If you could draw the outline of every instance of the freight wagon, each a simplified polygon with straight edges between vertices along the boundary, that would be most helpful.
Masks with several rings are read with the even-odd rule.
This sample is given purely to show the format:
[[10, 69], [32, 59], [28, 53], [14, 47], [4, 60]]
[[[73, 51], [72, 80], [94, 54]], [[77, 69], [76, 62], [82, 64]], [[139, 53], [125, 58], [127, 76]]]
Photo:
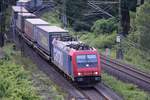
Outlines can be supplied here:
[[21, 6], [27, 8], [28, 9], [32, 9], [42, 6], [43, 2], [43, 0], [21, 0], [17, 1], [17, 6]]
[[68, 33], [68, 31], [60, 28], [56, 26], [39, 26], [36, 28], [37, 38], [37, 43], [40, 48], [44, 50], [47, 54], [51, 55], [51, 51], [50, 51], [52, 47], [52, 41], [55, 37], [59, 37], [65, 35], [69, 34]]
[[24, 32], [24, 30], [22, 31], [22, 29], [24, 29], [25, 24], [24, 26], [25, 23], [25, 19], [30, 18], [35, 19], [33, 18], [37, 18], [37, 16], [31, 13], [18, 13], [18, 16], [16, 21], [16, 25], [19, 30], [20, 31], [23, 32]]
[[31, 0], [30, 7], [30, 9], [37, 8], [41, 6], [42, 6], [43, 2], [43, 0]]
[[28, 13], [28, 10], [23, 7], [19, 6], [12, 6], [12, 13], [13, 19], [16, 19], [16, 21], [18, 17], [18, 13], [22, 12], [23, 13]]
[[23, 7], [28, 8], [28, 7], [30, 4], [31, 0], [18, 0], [17, 2], [17, 6], [19, 6]]
[[[28, 42], [30, 46], [31, 44], [35, 50], [38, 51], [40, 55], [43, 55], [49, 59], [46, 60], [49, 60], [66, 75], [74, 82], [78, 84], [80, 86], [92, 86], [101, 81], [101, 71], [100, 58], [97, 50], [96, 49], [85, 44], [68, 35], [68, 31], [56, 26], [50, 26], [49, 23], [39, 18], [36, 18], [35, 14], [30, 14], [21, 4], [21, 7], [14, 6], [13, 8], [12, 15], [15, 19], [15, 23], [17, 23], [17, 29], [23, 33], [21, 36]], [[33, 7], [31, 2], [35, 0], [25, 0], [25, 1], [30, 2], [30, 4], [28, 3], [24, 6]], [[19, 2], [24, 1], [22, 0], [21, 0], [17, 2], [19, 6]]]
[[36, 19], [37, 18], [33, 19], [32, 18], [30, 19], [26, 19], [25, 22], [24, 33], [25, 31], [25, 36], [29, 38], [31, 41], [36, 42], [38, 41], [36, 41], [37, 39], [37, 34], [36, 30], [37, 26], [48, 26], [49, 24], [49, 23], [43, 20], [38, 18]]
[[[10, 24], [14, 25], [12, 26], [17, 28], [16, 25], [17, 22], [18, 24], [18, 13], [28, 13], [28, 10], [23, 7], [19, 6], [12, 6], [12, 16], [13, 16], [11, 20], [12, 20], [12, 23]], [[13, 30], [13, 37], [15, 41], [16, 30], [17, 29]]]

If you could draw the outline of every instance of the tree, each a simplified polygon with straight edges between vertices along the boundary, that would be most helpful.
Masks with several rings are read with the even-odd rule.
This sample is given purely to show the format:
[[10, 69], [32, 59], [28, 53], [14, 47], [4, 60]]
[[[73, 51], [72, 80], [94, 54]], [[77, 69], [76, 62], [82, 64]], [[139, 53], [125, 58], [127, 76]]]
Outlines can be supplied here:
[[83, 16], [85, 9], [86, 11], [87, 5], [87, 0], [66, 0], [66, 14], [68, 18], [68, 20], [70, 24], [71, 25], [77, 28], [79, 26], [80, 28], [80, 23], [81, 25], [80, 21], [83, 21], [83, 17], [85, 16]]
[[15, 4], [16, 0], [0, 0], [0, 47], [3, 47], [4, 45], [4, 33], [6, 30], [6, 17], [9, 17], [5, 14], [8, 13], [6, 11], [9, 5], [10, 5], [10, 6]]
[[140, 35], [139, 34], [140, 38], [139, 36], [140, 39], [139, 42], [143, 50], [149, 50], [150, 48], [150, 43], [149, 45], [150, 41], [150, 2], [148, 1], [146, 2], [141, 6], [139, 8], [137, 11], [136, 19], [137, 27], [137, 31], [138, 31]]
[[1, 0], [0, 3], [0, 24], [1, 22], [0, 29], [0, 47], [3, 47], [4, 45], [4, 33], [3, 33], [5, 29], [5, 19], [4, 15], [6, 4], [4, 4], [4, 0]]
[[92, 28], [92, 31], [97, 34], [107, 34], [111, 33], [116, 30], [117, 30], [117, 20], [116, 22], [115, 18], [112, 18], [108, 19], [103, 19], [97, 20], [94, 24]]
[[83, 15], [84, 13], [87, 9], [86, 10], [87, 6], [87, 0], [54, 0], [59, 8], [59, 10], [61, 14], [61, 16], [65, 16], [62, 14], [66, 14], [67, 20], [68, 23], [75, 29], [82, 26], [84, 27], [84, 24], [82, 24], [83, 19], [84, 15]]

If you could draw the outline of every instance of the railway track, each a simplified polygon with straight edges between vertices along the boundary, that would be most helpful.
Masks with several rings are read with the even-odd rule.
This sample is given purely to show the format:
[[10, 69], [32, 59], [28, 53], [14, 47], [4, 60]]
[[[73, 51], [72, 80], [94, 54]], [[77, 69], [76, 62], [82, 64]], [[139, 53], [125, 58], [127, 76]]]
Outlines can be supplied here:
[[107, 100], [106, 97], [101, 94], [96, 88], [88, 88], [86, 89], [81, 89], [79, 90], [83, 93], [81, 94], [85, 94], [83, 95], [85, 96], [87, 100]]
[[[21, 44], [17, 46], [20, 47], [25, 50], [23, 50], [25, 56], [27, 56], [31, 59], [32, 59], [35, 64], [36, 64], [39, 69], [40, 70], [41, 70], [48, 75], [53, 82], [58, 85], [65, 91], [68, 93], [68, 98], [67, 96], [66, 100], [122, 100], [120, 99], [112, 98], [111, 94], [112, 95], [116, 95], [115, 92], [114, 92], [109, 88], [108, 88], [104, 85], [100, 83], [101, 84], [99, 84], [93, 88], [87, 89], [77, 88], [74, 86], [68, 81], [58, 72], [57, 73], [57, 69], [56, 71], [49, 62], [41, 57], [36, 51], [35, 53], [34, 47], [33, 49], [30, 45], [29, 47], [30, 42], [25, 39], [25, 41], [20, 42]], [[18, 41], [20, 40], [18, 39], [17, 39]]]
[[137, 69], [130, 65], [126, 64], [124, 64], [116, 60], [110, 58], [104, 57], [106, 56], [101, 55], [101, 61], [103, 69], [109, 73], [115, 76], [124, 81], [133, 83], [135, 84], [141, 88], [147, 91], [150, 91], [150, 74], [144, 72]]
[[[33, 43], [28, 40], [28, 39], [23, 36], [22, 35], [22, 39], [19, 39], [17, 36], [16, 42], [19, 48], [20, 46], [22, 50], [23, 48], [24, 55], [28, 56], [29, 58], [33, 60], [36, 65], [37, 63], [38, 68], [48, 75], [53, 82], [58, 85], [65, 91], [69, 94], [68, 98], [65, 99], [70, 100], [122, 100], [120, 99], [114, 99], [110, 98], [110, 94], [106, 94], [109, 92], [104, 92], [104, 90], [102, 90], [106, 87], [101, 88], [100, 86], [97, 86], [91, 89], [79, 89], [75, 87], [63, 77], [62, 78], [62, 74], [61, 76], [60, 73], [55, 70], [52, 65], [51, 66], [47, 60], [50, 58], [46, 57], [46, 60], [41, 57], [35, 49], [36, 47], [31, 46], [32, 44]], [[48, 6], [46, 6], [42, 8], [41, 7], [38, 11], [34, 12], [38, 15], [43, 12], [49, 8], [49, 4]], [[110, 93], [114, 93], [113, 91]], [[44, 56], [45, 58], [45, 55]]]
[[80, 90], [85, 96], [86, 98], [87, 96], [87, 100], [124, 100], [119, 96], [106, 85], [104, 83], [100, 83], [95, 86], [96, 87], [85, 89], [80, 89]]
[[65, 91], [68, 93], [68, 97], [65, 99], [70, 100], [107, 100], [109, 99], [104, 99], [104, 97], [94, 89], [91, 89], [87, 90], [89, 89], [83, 90], [85, 89], [79, 89], [75, 87], [68, 81], [58, 72], [56, 72], [58, 71], [54, 69], [51, 64], [48, 63], [50, 62], [45, 61], [47, 60], [42, 59], [42, 57], [34, 51], [34, 49], [30, 47], [25, 43], [23, 44], [24, 46], [24, 51], [26, 56], [30, 57], [30, 59], [32, 59], [34, 63], [38, 66], [38, 68], [48, 75], [53, 82], [58, 85]]
[[[103, 83], [99, 83], [101, 84], [97, 84], [94, 88], [100, 93], [101, 93], [101, 94], [105, 99], [106, 100], [123, 100], [123, 98], [120, 98], [122, 97], [118, 95], [111, 89], [105, 84]], [[103, 100], [103, 99], [102, 98], [102, 100]]]
[[82, 98], [84, 100], [84, 98], [87, 98], [77, 89], [69, 82], [58, 72], [56, 71], [48, 61], [42, 58], [39, 54], [35, 52], [33, 48], [28, 46], [29, 45], [24, 42], [23, 43], [23, 46], [22, 46], [24, 50], [23, 49], [24, 55], [25, 56], [26, 56], [30, 58], [37, 66], [39, 70], [43, 71], [55, 84], [61, 87], [61, 89], [65, 91], [68, 95], [68, 97], [66, 97], [66, 100], [70, 100], [74, 98]]

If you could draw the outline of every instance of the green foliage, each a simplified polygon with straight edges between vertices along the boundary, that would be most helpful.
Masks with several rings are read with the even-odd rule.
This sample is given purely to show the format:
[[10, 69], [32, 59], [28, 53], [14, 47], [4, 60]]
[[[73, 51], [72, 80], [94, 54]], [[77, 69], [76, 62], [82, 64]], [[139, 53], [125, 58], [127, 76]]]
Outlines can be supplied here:
[[[84, 9], [85, 9], [87, 4], [87, 0], [67, 0], [66, 3], [66, 13], [68, 17], [69, 15], [68, 19], [70, 20], [69, 21], [71, 25], [77, 21], [75, 20], [81, 20], [83, 17], [83, 15], [82, 15], [84, 11]], [[69, 17], [73, 17], [71, 18], [70, 19]]]
[[85, 22], [82, 23], [84, 16], [83, 14], [86, 12], [87, 8], [87, 0], [66, 0], [64, 3], [64, 0], [54, 0], [57, 4], [59, 11], [61, 14], [60, 16], [62, 17], [65, 11], [67, 18], [67, 20], [68, 24], [72, 26], [75, 30], [79, 30], [84, 28], [88, 26], [84, 24], [83, 23]]
[[87, 0], [66, 0], [66, 13], [68, 20], [69, 24], [76, 30], [82, 29], [88, 26], [84, 25], [86, 24], [80, 23], [83, 21], [84, 15], [83, 15], [85, 12], [87, 8]]
[[42, 15], [42, 19], [50, 23], [50, 25], [62, 26], [61, 25], [60, 23], [62, 22], [60, 22], [58, 14], [56, 12], [58, 11], [52, 11], [50, 12], [45, 13]]
[[111, 47], [115, 44], [115, 40], [116, 34], [114, 31], [114, 33], [110, 35], [106, 35], [100, 34], [101, 35], [96, 35], [92, 33], [90, 33], [82, 35], [80, 39], [90, 45], [95, 47], [99, 49], [101, 48], [105, 48], [105, 46]]
[[108, 75], [109, 74], [103, 73], [103, 79], [108, 85], [109, 86], [124, 98], [124, 100], [150, 100], [150, 96], [149, 94], [142, 91], [138, 89], [136, 85], [125, 83], [122, 82], [117, 80], [117, 79], [113, 77]]
[[130, 27], [131, 25], [130, 29], [130, 33], [127, 38], [130, 40], [132, 40], [132, 42], [137, 43], [139, 42], [139, 32], [137, 30], [136, 15], [136, 13], [134, 12], [130, 12]]
[[[30, 91], [33, 91], [34, 93], [28, 92], [34, 95], [36, 90], [36, 94], [40, 96], [40, 100], [50, 100], [48, 99], [57, 100], [66, 100], [63, 98], [67, 97], [67, 95], [61, 88], [51, 81], [50, 77], [45, 74], [44, 72], [39, 69], [38, 69], [37, 65], [34, 64], [31, 59], [21, 56], [21, 52], [19, 51], [14, 51], [13, 48], [13, 44], [7, 44], [3, 49], [7, 55], [7, 59], [3, 61], [0, 62], [1, 65], [0, 66], [8, 61], [13, 63], [15, 67], [16, 65], [20, 68], [16, 68], [16, 72], [14, 73], [19, 73], [21, 68], [23, 72], [20, 76], [26, 81], [28, 81], [24, 83], [27, 83], [27, 87], [23, 86], [25, 85], [22, 81], [21, 84], [22, 84], [22, 88], [20, 87], [19, 89], [17, 86], [18, 91], [22, 91], [26, 90], [20, 95], [28, 95], [26, 89]], [[4, 100], [23, 100], [19, 98], [19, 99], [15, 97], [15, 99], [8, 99], [4, 98]], [[24, 100], [39, 100], [39, 98], [35, 99], [29, 98], [31, 99], [27, 99], [27, 97], [25, 97], [26, 99]], [[14, 91], [15, 88], [13, 88], [11, 89]], [[27, 72], [23, 70], [27, 70], [29, 72]], [[20, 81], [20, 78], [17, 78], [17, 80], [19, 79]], [[26, 80], [29, 79], [30, 81]], [[10, 81], [12, 81], [11, 79]], [[29, 86], [28, 84], [29, 82]], [[15, 86], [14, 84], [13, 86]], [[14, 70], [14, 67], [13, 68]], [[32, 77], [29, 77], [30, 76]], [[34, 89], [33, 88], [34, 86]], [[1, 100], [1, 97], [0, 99]]]
[[115, 19], [116, 18], [111, 18], [109, 19], [103, 19], [97, 20], [94, 24], [92, 28], [92, 31], [97, 34], [109, 34], [116, 30], [117, 28], [117, 23]]
[[139, 35], [140, 37], [140, 44], [143, 50], [147, 50], [147, 52], [150, 48], [149, 41], [150, 43], [150, 37], [149, 39], [150, 35], [149, 33], [150, 31], [150, 2], [146, 2], [140, 7], [139, 8], [137, 12], [136, 20], [137, 26], [137, 31], [141, 34]]
[[38, 100], [40, 99], [36, 94], [34, 90], [31, 86], [32, 85], [28, 78], [28, 76], [27, 72], [25, 72], [22, 66], [19, 66], [14, 63], [10, 61], [3, 61], [2, 60], [3, 64], [1, 62], [0, 69], [0, 76], [1, 74], [0, 78], [1, 82], [0, 80], [0, 99], [3, 100]]
[[[132, 65], [136, 65], [134, 66], [141, 70], [148, 72], [150, 72], [150, 58], [148, 52], [144, 52], [139, 49], [138, 42], [137, 44], [135, 40], [137, 40], [133, 37], [138, 37], [134, 35], [136, 34], [131, 33], [133, 34], [131, 34], [126, 38], [128, 39], [124, 39], [122, 43], [122, 45], [124, 53], [124, 60], [126, 63], [130, 63]], [[132, 40], [132, 41], [130, 40], [131, 38]]]
[[40, 100], [40, 97], [38, 96], [37, 95], [34, 88], [33, 89], [32, 82], [28, 80], [30, 79], [28, 78], [30, 78], [28, 74], [29, 74], [28, 72], [24, 70], [23, 66], [21, 65], [16, 64], [15, 61], [16, 58], [11, 57], [14, 55], [14, 54], [12, 50], [13, 45], [6, 46], [2, 49], [5, 51], [6, 55], [5, 59], [0, 60], [0, 81], [1, 79], [0, 84], [0, 100]]
[[149, 4], [145, 2], [145, 4], [138, 8], [138, 9], [137, 13], [131, 12], [130, 11], [131, 27], [130, 33], [123, 43], [124, 50], [125, 56], [125, 61], [127, 61], [129, 63], [133, 64], [138, 68], [145, 71], [150, 72], [150, 53], [148, 48], [149, 44], [148, 44], [150, 41], [150, 39], [148, 39], [149, 31], [148, 31], [150, 27], [149, 28], [150, 21], [147, 19], [150, 19], [149, 15], [149, 10], [143, 10], [146, 9], [144, 5], [148, 5]]

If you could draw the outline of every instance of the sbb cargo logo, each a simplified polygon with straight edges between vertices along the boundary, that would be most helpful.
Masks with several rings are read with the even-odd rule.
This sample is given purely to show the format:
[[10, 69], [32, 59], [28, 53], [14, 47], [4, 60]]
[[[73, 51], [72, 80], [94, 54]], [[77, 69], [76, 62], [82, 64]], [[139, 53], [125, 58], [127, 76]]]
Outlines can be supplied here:
[[55, 47], [54, 47], [53, 51], [54, 49], [54, 61], [55, 61], [61, 66], [63, 66], [63, 54], [60, 50]]

